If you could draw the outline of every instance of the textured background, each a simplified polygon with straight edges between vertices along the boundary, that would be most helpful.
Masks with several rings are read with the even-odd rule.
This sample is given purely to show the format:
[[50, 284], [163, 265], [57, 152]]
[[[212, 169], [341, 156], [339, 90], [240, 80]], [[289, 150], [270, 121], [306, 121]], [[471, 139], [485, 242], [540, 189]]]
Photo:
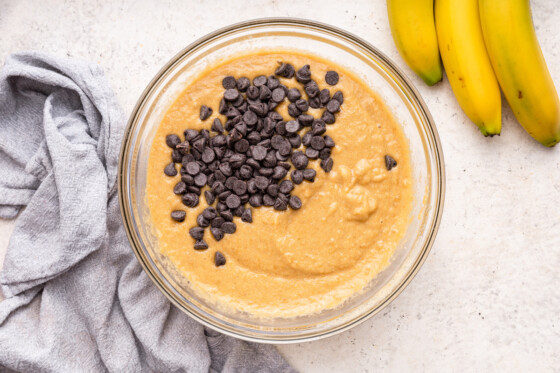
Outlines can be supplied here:
[[[445, 210], [438, 237], [430, 255], [417, 277], [395, 301], [375, 317], [347, 332], [321, 341], [279, 347], [281, 352], [301, 372], [381, 371], [560, 371], [560, 149], [546, 149], [532, 140], [516, 122], [506, 104], [503, 110], [503, 131], [500, 137], [484, 138], [460, 110], [446, 80], [429, 89], [404, 64], [391, 39], [384, 0], [253, 1], [102, 1], [18, 1], [0, 0], [0, 64], [11, 52], [32, 49], [96, 61], [103, 67], [125, 111], [129, 113], [144, 87], [164, 63], [187, 44], [215, 29], [236, 22], [259, 17], [286, 16], [309, 18], [338, 26], [365, 38], [394, 60], [411, 77], [425, 99], [437, 124], [443, 145], [447, 174], [447, 192]], [[538, 36], [556, 86], [560, 87], [560, 10], [557, 0], [535, 0], [531, 2]], [[0, 220], [0, 266], [15, 222]]]

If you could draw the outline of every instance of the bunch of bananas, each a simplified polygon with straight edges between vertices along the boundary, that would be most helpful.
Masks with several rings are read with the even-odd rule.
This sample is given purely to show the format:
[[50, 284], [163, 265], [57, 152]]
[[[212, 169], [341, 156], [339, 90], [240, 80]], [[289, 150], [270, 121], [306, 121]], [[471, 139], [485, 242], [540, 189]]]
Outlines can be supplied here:
[[519, 122], [532, 137], [544, 145], [551, 147], [560, 141], [560, 102], [536, 37], [532, 21], [529, 0], [434, 0], [417, 0], [387, 0], [390, 25], [397, 48], [410, 67], [430, 86], [442, 79], [442, 61], [454, 94], [465, 113], [478, 127], [485, 136], [500, 134], [501, 129], [501, 101], [500, 88]]

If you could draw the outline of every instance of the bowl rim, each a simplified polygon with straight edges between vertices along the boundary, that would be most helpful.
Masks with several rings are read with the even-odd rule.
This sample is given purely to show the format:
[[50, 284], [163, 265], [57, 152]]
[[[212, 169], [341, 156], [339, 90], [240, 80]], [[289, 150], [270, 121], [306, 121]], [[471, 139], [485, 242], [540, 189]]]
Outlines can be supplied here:
[[[155, 74], [141, 94], [131, 112], [124, 131], [120, 150], [117, 179], [118, 183], [118, 198], [120, 211], [126, 234], [132, 250], [144, 271], [151, 280], [172, 304], [203, 325], [226, 335], [251, 342], [283, 344], [306, 342], [326, 338], [343, 332], [362, 323], [382, 310], [401, 294], [416, 275], [428, 256], [438, 232], [442, 216], [445, 197], [445, 166], [441, 142], [432, 116], [427, 106], [414, 85], [401, 69], [381, 51], [360, 37], [337, 27], [324, 23], [301, 18], [283, 17], [265, 17], [235, 23], [218, 29], [192, 42], [177, 53]], [[436, 195], [432, 225], [428, 227], [429, 233], [424, 242], [422, 250], [400, 283], [382, 303], [359, 316], [329, 330], [314, 332], [304, 336], [291, 335], [286, 338], [278, 339], [246, 334], [242, 331], [233, 329], [227, 329], [218, 324], [203, 318], [182, 305], [160, 283], [160, 278], [154, 274], [142, 256], [137, 247], [138, 238], [132, 233], [135, 229], [127, 214], [131, 209], [130, 202], [125, 193], [128, 175], [126, 169], [125, 156], [131, 142], [130, 136], [139, 113], [148, 95], [167, 72], [175, 64], [186, 54], [211, 41], [224, 35], [235, 31], [253, 26], [268, 26], [266, 25], [306, 26], [323, 31], [329, 32], [350, 40], [374, 55], [390, 68], [394, 74], [392, 78], [404, 86], [404, 90], [408, 91], [427, 121], [427, 129], [433, 143], [436, 175]]]

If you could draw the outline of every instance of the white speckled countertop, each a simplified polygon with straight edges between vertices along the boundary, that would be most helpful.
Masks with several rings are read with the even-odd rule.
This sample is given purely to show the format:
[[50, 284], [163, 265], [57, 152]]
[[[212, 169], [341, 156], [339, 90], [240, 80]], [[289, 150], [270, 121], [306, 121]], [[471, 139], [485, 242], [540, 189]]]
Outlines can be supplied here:
[[[429, 89], [405, 66], [391, 39], [384, 0], [355, 0], [347, 2], [332, 0], [155, 1], [18, 1], [0, 0], [0, 64], [11, 52], [32, 49], [92, 60], [103, 67], [125, 111], [129, 113], [144, 87], [165, 62], [186, 45], [216, 28], [240, 21], [259, 17], [284, 16], [308, 18], [341, 27], [369, 41], [394, 60], [411, 77], [425, 99], [437, 124], [444, 150], [447, 175], [447, 194], [444, 214], [438, 237], [430, 255], [420, 272], [404, 292], [378, 315], [349, 331], [321, 341], [279, 347], [286, 358], [301, 372], [454, 371], [522, 371], [545, 372], [560, 371], [560, 149], [546, 149], [531, 139], [517, 123], [506, 104], [503, 110], [503, 131], [500, 137], [484, 138], [460, 110], [446, 80]], [[538, 37], [556, 85], [560, 88], [560, 9], [557, 0], [533, 0], [532, 4]], [[0, 266], [15, 222], [0, 220]]]

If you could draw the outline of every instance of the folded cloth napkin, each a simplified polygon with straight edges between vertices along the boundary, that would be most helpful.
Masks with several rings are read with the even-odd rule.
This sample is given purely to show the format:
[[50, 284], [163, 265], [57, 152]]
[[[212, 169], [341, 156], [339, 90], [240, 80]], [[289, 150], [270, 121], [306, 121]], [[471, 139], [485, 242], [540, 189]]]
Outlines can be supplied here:
[[273, 346], [248, 343], [225, 336], [205, 328], [171, 305], [143, 272], [129, 246], [120, 217], [116, 188], [117, 163], [124, 123], [124, 117], [99, 67], [88, 62], [57, 58], [41, 53], [19, 53], [8, 58], [0, 74], [0, 218], [14, 218], [26, 206], [18, 218], [9, 245], [0, 279], [1, 288], [6, 298], [0, 305], [0, 366], [18, 371], [36, 372], [293, 372]]

